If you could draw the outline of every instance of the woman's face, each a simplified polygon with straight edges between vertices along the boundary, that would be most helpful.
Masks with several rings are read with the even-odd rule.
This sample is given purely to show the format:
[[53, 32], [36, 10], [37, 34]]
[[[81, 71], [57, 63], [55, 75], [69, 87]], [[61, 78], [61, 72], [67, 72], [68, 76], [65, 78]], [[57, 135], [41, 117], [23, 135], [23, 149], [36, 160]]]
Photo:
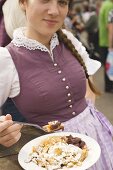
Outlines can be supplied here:
[[30, 38], [35, 38], [35, 40], [37, 36], [41, 36], [50, 37], [60, 28], [62, 27], [63, 23], [68, 11], [68, 4], [69, 0], [23, 0], [19, 0], [23, 2], [21, 3], [22, 7], [25, 11], [26, 12], [27, 24], [28, 31], [27, 33]]

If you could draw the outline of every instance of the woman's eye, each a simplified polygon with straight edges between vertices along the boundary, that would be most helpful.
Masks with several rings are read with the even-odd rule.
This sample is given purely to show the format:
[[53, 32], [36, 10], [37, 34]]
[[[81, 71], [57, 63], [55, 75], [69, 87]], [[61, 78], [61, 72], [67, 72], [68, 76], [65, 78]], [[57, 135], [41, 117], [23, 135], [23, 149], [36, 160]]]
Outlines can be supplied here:
[[61, 6], [65, 6], [69, 4], [69, 0], [58, 0], [58, 2]]
[[[56, 0], [60, 6], [67, 6], [69, 4], [69, 0]], [[46, 3], [47, 3], [51, 0], [41, 0], [41, 2]]]
[[42, 0], [43, 3], [48, 3], [50, 1], [48, 0]]

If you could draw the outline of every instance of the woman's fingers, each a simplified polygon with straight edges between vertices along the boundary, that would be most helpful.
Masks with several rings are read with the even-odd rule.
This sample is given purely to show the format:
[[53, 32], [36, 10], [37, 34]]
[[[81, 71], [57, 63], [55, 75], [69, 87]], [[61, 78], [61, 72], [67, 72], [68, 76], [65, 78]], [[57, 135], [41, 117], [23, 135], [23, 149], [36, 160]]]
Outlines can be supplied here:
[[12, 120], [12, 116], [9, 114], [8, 114], [5, 116], [6, 115], [0, 116], [0, 121], [11, 120]]
[[8, 147], [14, 144], [20, 139], [21, 135], [20, 131], [22, 127], [22, 125], [18, 124], [13, 124], [12, 118], [10, 114], [5, 115], [7, 116], [2, 116], [0, 117], [0, 121], [4, 121], [2, 122], [0, 122], [0, 144], [4, 145], [4, 146]]
[[1, 138], [0, 143], [2, 143], [3, 145], [3, 143], [13, 139], [15, 140], [16, 137], [19, 132], [20, 134], [20, 131], [18, 130], [13, 132], [12, 132], [2, 137], [0, 137]]
[[[4, 135], [4, 136], [0, 137], [0, 144], [1, 144], [8, 147], [10, 145], [11, 146], [10, 144], [13, 144], [16, 143], [20, 139], [20, 136], [21, 136], [20, 129], [17, 130], [7, 134], [7, 135]], [[9, 145], [8, 144], [9, 144]]]
[[9, 114], [8, 114], [5, 116], [5, 120], [12, 120], [12, 116]]
[[[17, 124], [13, 124], [7, 128], [0, 133], [0, 137], [2, 137], [6, 135], [11, 134], [15, 131], [20, 131], [23, 126], [24, 125]], [[5, 120], [5, 122], [6, 122], [6, 121]], [[7, 120], [7, 122], [8, 122], [8, 121]]]
[[7, 130], [7, 128], [11, 126], [13, 123], [13, 121], [11, 120], [7, 120], [9, 121], [4, 121], [0, 123], [0, 135], [3, 131]]
[[5, 115], [7, 116], [0, 116], [0, 122], [1, 120], [0, 125], [0, 135], [1, 133], [1, 132], [8, 128], [9, 127], [13, 124], [12, 118], [10, 114]]
[[0, 141], [0, 143], [6, 147], [9, 147], [16, 143], [20, 138], [21, 137], [21, 133], [19, 132], [16, 134], [12, 134], [15, 136], [9, 140], [6, 140], [10, 138], [8, 136], [6, 137], [4, 138], [6, 139], [2, 140], [2, 144]]

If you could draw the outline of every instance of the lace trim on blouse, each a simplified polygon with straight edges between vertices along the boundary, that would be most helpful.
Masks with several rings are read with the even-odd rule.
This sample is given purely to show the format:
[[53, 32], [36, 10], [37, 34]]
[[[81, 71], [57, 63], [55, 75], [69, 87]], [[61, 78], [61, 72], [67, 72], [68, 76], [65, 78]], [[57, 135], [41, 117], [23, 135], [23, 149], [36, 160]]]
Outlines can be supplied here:
[[[15, 30], [13, 35], [14, 39], [12, 41], [15, 46], [20, 47], [24, 47], [30, 50], [34, 50], [38, 49], [42, 51], [49, 52], [49, 51], [46, 46], [45, 46], [39, 42], [35, 40], [33, 40], [29, 38], [25, 37], [24, 33], [26, 29], [25, 27], [21, 27], [23, 28], [19, 28]], [[59, 42], [58, 37], [56, 33], [55, 32], [50, 42], [50, 51], [52, 52], [53, 49], [58, 45], [59, 45]]]

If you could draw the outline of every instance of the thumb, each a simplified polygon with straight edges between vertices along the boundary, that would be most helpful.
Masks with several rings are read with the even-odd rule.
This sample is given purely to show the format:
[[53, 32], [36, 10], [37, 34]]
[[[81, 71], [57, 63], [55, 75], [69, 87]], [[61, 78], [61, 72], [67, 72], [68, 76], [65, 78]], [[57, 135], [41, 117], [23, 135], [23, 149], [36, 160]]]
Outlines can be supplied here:
[[9, 114], [8, 114], [5, 116], [5, 120], [12, 120], [12, 116]]

